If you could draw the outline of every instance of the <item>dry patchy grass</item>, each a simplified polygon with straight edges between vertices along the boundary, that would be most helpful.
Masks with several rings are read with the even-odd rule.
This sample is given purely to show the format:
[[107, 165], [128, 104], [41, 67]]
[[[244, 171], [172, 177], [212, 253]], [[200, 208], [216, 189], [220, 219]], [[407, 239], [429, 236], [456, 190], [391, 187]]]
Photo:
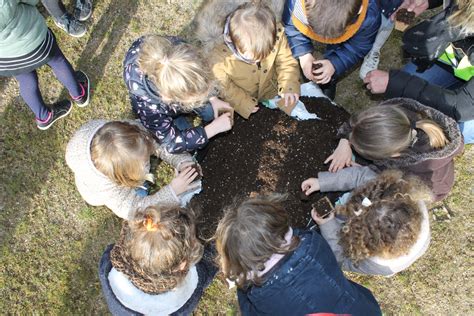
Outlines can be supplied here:
[[[122, 76], [122, 59], [131, 42], [142, 34], [154, 33], [186, 36], [188, 27], [199, 1], [99, 0], [94, 3], [94, 14], [89, 24], [89, 32], [84, 38], [74, 39], [61, 32], [48, 20], [65, 54], [76, 68], [85, 70], [92, 79], [94, 92], [91, 105], [83, 109], [75, 108], [72, 114], [47, 131], [36, 130], [31, 113], [18, 95], [18, 87], [14, 80], [0, 79], [0, 126], [0, 227], [1, 247], [0, 270], [0, 311], [11, 314], [108, 314], [107, 308], [101, 295], [97, 272], [97, 264], [106, 245], [115, 241], [119, 231], [121, 221], [105, 208], [94, 208], [86, 204], [75, 189], [73, 177], [64, 160], [64, 151], [68, 140], [75, 130], [87, 120], [95, 118], [123, 118], [132, 116]], [[473, 276], [472, 221], [472, 206], [474, 202], [473, 169], [474, 147], [467, 147], [464, 156], [458, 159], [456, 167], [457, 181], [453, 192], [446, 202], [452, 212], [451, 221], [432, 221], [433, 235], [432, 244], [427, 254], [408, 270], [392, 278], [373, 278], [350, 275], [355, 279], [372, 289], [387, 314], [466, 314], [472, 311]], [[197, 314], [236, 314], [236, 296], [220, 280], [216, 280], [204, 296]], [[351, 111], [366, 107], [377, 100], [370, 100], [355, 72], [339, 83], [337, 101]], [[46, 66], [39, 71], [42, 91], [47, 103], [66, 96], [65, 91]], [[400, 65], [399, 52], [400, 34], [394, 34], [383, 52], [382, 68]]]

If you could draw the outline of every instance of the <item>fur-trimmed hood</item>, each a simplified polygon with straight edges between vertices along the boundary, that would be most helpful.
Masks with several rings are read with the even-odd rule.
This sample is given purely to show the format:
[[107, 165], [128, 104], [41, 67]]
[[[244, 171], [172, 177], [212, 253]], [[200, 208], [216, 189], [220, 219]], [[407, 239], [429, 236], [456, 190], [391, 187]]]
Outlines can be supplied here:
[[[418, 164], [431, 160], [437, 160], [441, 161], [446, 159], [450, 160], [464, 147], [463, 139], [460, 131], [458, 125], [455, 120], [435, 109], [424, 105], [415, 100], [403, 98], [395, 98], [383, 102], [378, 106], [390, 106], [395, 102], [399, 101], [401, 107], [407, 110], [418, 114], [415, 120], [426, 119], [430, 119], [437, 123], [444, 131], [449, 141], [447, 145], [441, 149], [422, 152], [407, 151], [403, 153], [401, 157], [373, 161], [375, 165], [385, 168], [401, 168]], [[410, 120], [415, 119], [410, 116]]]
[[[198, 11], [193, 22], [194, 26], [196, 39], [201, 42], [202, 45], [205, 50], [210, 50], [223, 42], [223, 33], [225, 21], [228, 15], [237, 9], [239, 6], [253, 0], [205, 0]], [[285, 0], [259, 0], [265, 4], [274, 12], [277, 24], [281, 20]]]

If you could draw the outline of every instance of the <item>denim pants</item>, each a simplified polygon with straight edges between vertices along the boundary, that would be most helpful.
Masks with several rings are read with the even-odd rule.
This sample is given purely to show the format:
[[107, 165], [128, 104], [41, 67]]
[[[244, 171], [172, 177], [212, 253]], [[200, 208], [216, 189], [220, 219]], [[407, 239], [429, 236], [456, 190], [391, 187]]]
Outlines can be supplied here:
[[[410, 74], [421, 78], [427, 81], [432, 84], [437, 85], [443, 88], [454, 89], [458, 87], [464, 83], [464, 81], [454, 76], [451, 71], [444, 68], [439, 65], [435, 64], [430, 68], [422, 72], [416, 72], [417, 66], [411, 62], [404, 66], [402, 70]], [[474, 120], [463, 122], [459, 122], [459, 126], [462, 134], [463, 134], [465, 144], [470, 144], [474, 143]]]
[[[214, 111], [211, 104], [207, 103], [206, 105], [197, 109], [193, 110], [193, 114], [194, 113], [200, 117], [204, 123], [208, 123], [214, 119]], [[193, 127], [192, 123], [188, 120], [187, 115], [181, 115], [173, 119], [173, 122], [178, 129], [182, 131]]]

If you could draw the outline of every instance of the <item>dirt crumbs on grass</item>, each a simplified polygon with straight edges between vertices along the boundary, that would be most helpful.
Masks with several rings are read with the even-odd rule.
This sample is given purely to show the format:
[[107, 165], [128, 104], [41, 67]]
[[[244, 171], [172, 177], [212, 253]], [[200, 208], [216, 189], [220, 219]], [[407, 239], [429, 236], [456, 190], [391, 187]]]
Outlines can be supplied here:
[[323, 120], [296, 121], [278, 110], [270, 110], [263, 107], [247, 121], [237, 116], [232, 131], [225, 135], [218, 137], [211, 142], [209, 150], [201, 165], [203, 170], [203, 192], [194, 198], [192, 203], [201, 209], [200, 228], [204, 237], [212, 236], [222, 212], [222, 207], [232, 202], [235, 196], [248, 196], [253, 193], [278, 192], [290, 194], [285, 205], [291, 216], [292, 225], [299, 227], [306, 226], [310, 218], [311, 203], [315, 202], [323, 196], [319, 193], [315, 193], [305, 200], [301, 195], [300, 185], [303, 180], [310, 177], [316, 177], [318, 172], [327, 170], [327, 166], [322, 163], [332, 152], [337, 145], [337, 128], [348, 119], [349, 115], [344, 109], [334, 106], [326, 98], [301, 98], [308, 110], [318, 115]]

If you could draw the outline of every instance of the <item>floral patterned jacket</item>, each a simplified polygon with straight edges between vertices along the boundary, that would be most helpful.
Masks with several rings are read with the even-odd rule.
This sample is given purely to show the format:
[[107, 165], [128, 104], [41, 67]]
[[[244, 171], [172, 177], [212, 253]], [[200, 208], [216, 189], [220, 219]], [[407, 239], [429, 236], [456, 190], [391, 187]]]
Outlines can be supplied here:
[[[179, 130], [173, 122], [174, 119], [183, 114], [179, 103], [165, 103], [162, 99], [156, 87], [139, 68], [137, 62], [140, 51], [140, 47], [145, 37], [141, 37], [133, 43], [126, 55], [124, 62], [124, 77], [125, 83], [128, 88], [133, 110], [138, 116], [143, 125], [150, 130], [160, 144], [165, 144], [166, 150], [171, 153], [181, 153], [187, 151], [191, 151], [205, 147], [208, 141], [204, 128], [200, 126], [184, 130]], [[168, 37], [175, 44], [182, 42], [181, 40], [175, 37]]]

